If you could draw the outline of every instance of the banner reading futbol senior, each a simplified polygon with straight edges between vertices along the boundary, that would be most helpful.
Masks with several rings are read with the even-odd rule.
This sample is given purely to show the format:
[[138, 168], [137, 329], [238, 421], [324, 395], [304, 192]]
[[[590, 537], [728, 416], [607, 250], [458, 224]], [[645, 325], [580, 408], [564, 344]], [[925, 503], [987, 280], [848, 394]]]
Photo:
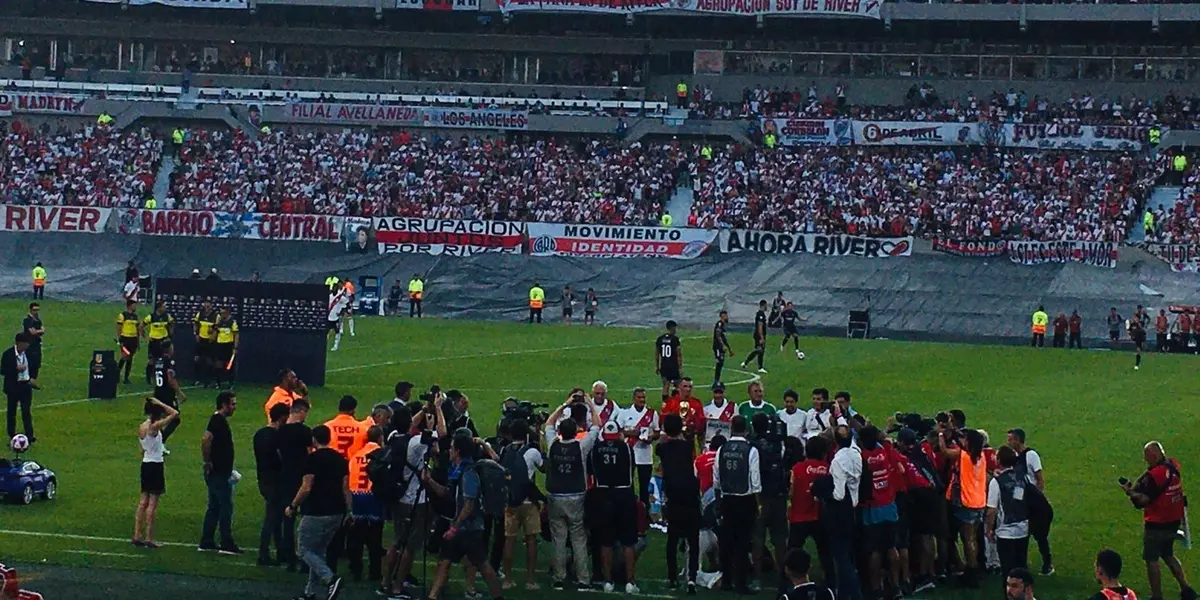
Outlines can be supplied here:
[[112, 210], [107, 208], [67, 206], [34, 206], [0, 205], [0, 231], [9, 232], [55, 232], [100, 233], [104, 231]]
[[520, 254], [525, 240], [526, 224], [517, 222], [439, 219], [428, 219], [412, 217], [381, 217], [374, 220], [375, 236], [380, 254], [395, 253], [464, 256], [486, 253]]
[[1087, 150], [1116, 151], [1139, 151], [1147, 141], [1148, 128], [1133, 126], [1100, 126], [1069, 123], [1065, 124], [1005, 124], [1003, 128], [1003, 140], [992, 140], [998, 145], [1026, 148]]
[[731, 16], [842, 16], [880, 18], [880, 0], [496, 0], [501, 12], [572, 12], [616, 14], [641, 13], [665, 10], [672, 10]]
[[849, 145], [852, 141], [851, 120], [845, 119], [763, 118], [759, 124], [764, 133], [776, 133], [779, 144], [787, 146], [800, 145]]
[[1009, 241], [1007, 245], [1008, 255], [1011, 261], [1015, 263], [1029, 265], [1052, 263], [1078, 263], [1101, 267], [1116, 268], [1118, 255], [1116, 243], [1110, 242], [1078, 241], [1067, 240], [1063, 241]]
[[564, 256], [606, 258], [652, 257], [665, 257], [683, 259], [693, 259], [703, 254], [717, 239], [717, 230], [663, 227], [645, 227], [614, 225], [585, 225], [530, 223], [528, 227], [529, 253], [535, 256]]
[[979, 144], [983, 142], [976, 123], [939, 123], [908, 121], [862, 121], [856, 120], [852, 123], [854, 144], [859, 145], [917, 146], [941, 146]]
[[826, 256], [855, 256], [871, 258], [884, 258], [912, 255], [913, 237], [880, 238], [840, 235], [787, 233], [746, 230], [722, 230], [720, 236], [721, 251], [730, 253], [743, 252], [755, 252], [769, 254], [814, 254]]
[[118, 233], [136, 235], [299, 241], [337, 242], [342, 241], [343, 217], [321, 215], [289, 214], [238, 213], [215, 211], [116, 209], [110, 228]]
[[933, 238], [932, 243], [932, 249], [939, 252], [964, 257], [999, 257], [1007, 254], [1007, 242], [1003, 240], [963, 240], [939, 238]]

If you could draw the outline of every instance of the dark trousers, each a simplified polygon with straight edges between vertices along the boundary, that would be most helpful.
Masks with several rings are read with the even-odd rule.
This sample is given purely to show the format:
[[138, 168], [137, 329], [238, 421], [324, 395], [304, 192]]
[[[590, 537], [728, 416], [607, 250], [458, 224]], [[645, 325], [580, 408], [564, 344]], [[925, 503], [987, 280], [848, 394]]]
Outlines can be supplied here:
[[[856, 516], [855, 511], [848, 500], [828, 502], [823, 507], [820, 522], [825, 531], [830, 543], [830, 553], [836, 574], [836, 590], [838, 600], [863, 600], [861, 584], [856, 566], [854, 541]], [[835, 579], [827, 577], [826, 582], [831, 582]]]
[[270, 547], [273, 540], [276, 550], [276, 557], [283, 562], [282, 524], [284, 517], [284, 510], [291, 498], [285, 499], [280, 486], [276, 484], [259, 482], [259, 488], [260, 494], [264, 501], [264, 517], [260, 532], [259, 551], [258, 556], [260, 560], [267, 561], [271, 559]]
[[1064, 348], [1066, 340], [1066, 334], [1054, 333], [1052, 344], [1054, 348]]
[[700, 510], [698, 497], [685, 497], [672, 499], [665, 508], [667, 523], [667, 561], [668, 579], [673, 582], [677, 581], [679, 573], [677, 556], [680, 542], [686, 543], [688, 552], [687, 579], [689, 583], [695, 582], [699, 567], [700, 558], [699, 554]]
[[35, 380], [38, 379], [42, 362], [42, 355], [40, 346], [33, 346], [31, 345], [26, 352], [30, 377]]
[[996, 547], [1000, 562], [1002, 576], [1004, 577], [1015, 568], [1027, 568], [1028, 556], [1029, 536], [1015, 539], [996, 538]]
[[415, 317], [419, 318], [423, 316], [422, 309], [422, 301], [410, 299], [410, 318]]
[[338, 571], [337, 564], [340, 559], [346, 554], [347, 542], [350, 526], [344, 522], [338, 529], [334, 537], [327, 547], [325, 552], [326, 564], [335, 575]]
[[33, 285], [33, 299], [37, 300], [44, 299], [44, 285]]
[[504, 551], [505, 540], [504, 519], [504, 515], [494, 516], [485, 515], [484, 526], [485, 524], [484, 537], [484, 541], [485, 545], [490, 545], [488, 559], [493, 569], [499, 572]]
[[368, 577], [372, 580], [379, 580], [381, 576], [381, 566], [384, 553], [382, 542], [384, 520], [374, 520], [362, 519], [354, 522], [347, 534], [346, 543], [346, 551], [348, 555], [349, 570], [356, 579], [361, 578], [363, 572], [362, 556], [365, 545], [368, 556]]
[[652, 472], [653, 466], [649, 464], [643, 465], [638, 463], [636, 470], [638, 481], [639, 497], [644, 507], [650, 507], [650, 502], [649, 497]]
[[1168, 346], [1167, 333], [1157, 333], [1157, 350], [1160, 352], [1168, 352]]
[[34, 431], [31, 410], [32, 390], [29, 386], [24, 386], [6, 394], [7, 398], [7, 430], [9, 439], [16, 435], [16, 414], [19, 406], [21, 414], [24, 433], [31, 441], [34, 437]]
[[1043, 568], [1052, 566], [1053, 564], [1051, 551], [1048, 539], [1048, 527], [1043, 531], [1033, 531], [1033, 537], [1036, 542], [1042, 561]]
[[810, 522], [790, 523], [789, 548], [798, 548], [803, 549], [810, 538], [814, 541], [823, 576], [823, 583], [832, 589], [835, 582], [835, 569], [829, 546], [829, 540], [819, 520]]
[[529, 314], [529, 323], [534, 323], [536, 318], [536, 323], [542, 323], [542, 309], [538, 308], [531, 308]]
[[233, 509], [232, 486], [229, 473], [222, 474], [210, 474], [205, 477], [208, 498], [207, 507], [204, 518], [201, 539], [201, 546], [214, 546], [214, 536], [219, 526], [222, 547], [230, 547], [235, 546], [232, 534], [232, 523]]
[[1036, 347], [1044, 347], [1045, 335], [1044, 333], [1034, 333], [1032, 336], [1031, 346]]
[[1081, 338], [1081, 333], [1069, 333], [1068, 348], [1073, 348], [1082, 349]]
[[722, 497], [720, 507], [723, 518], [718, 536], [721, 559], [721, 567], [725, 577], [730, 577], [729, 584], [738, 589], [746, 589], [748, 582], [748, 577], [751, 572], [750, 553], [753, 530], [757, 518], [758, 506], [754, 496], [731, 496], [727, 495]]

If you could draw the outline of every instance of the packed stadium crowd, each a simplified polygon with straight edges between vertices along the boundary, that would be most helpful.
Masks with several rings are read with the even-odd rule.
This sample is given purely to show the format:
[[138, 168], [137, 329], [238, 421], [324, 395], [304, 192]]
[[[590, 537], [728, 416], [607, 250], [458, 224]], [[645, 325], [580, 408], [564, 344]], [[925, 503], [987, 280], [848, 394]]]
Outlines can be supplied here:
[[195, 132], [185, 146], [170, 202], [177, 207], [376, 216], [389, 215], [468, 219], [490, 219], [627, 224], [648, 224], [657, 221], [689, 156], [678, 144], [636, 144], [626, 147], [596, 140], [565, 143], [552, 141], [514, 142], [489, 138], [435, 138], [409, 134], [345, 130], [339, 133], [298, 133], [278, 131], [252, 139], [239, 132]]
[[7, 128], [0, 138], [0, 203], [15, 204], [76, 205], [140, 207], [152, 188], [162, 155], [163, 142], [146, 129], [123, 131], [101, 125], [75, 131], [62, 130], [52, 133], [47, 129]]
[[924, 234], [966, 238], [1073, 239], [1118, 241], [1124, 239], [1129, 222], [1153, 184], [1159, 168], [1141, 156], [1011, 150], [904, 148], [866, 150], [829, 147], [765, 150], [735, 147], [715, 154], [711, 162], [701, 160], [693, 217], [699, 226], [727, 226], [759, 229], [889, 235]]
[[1179, 196], [1174, 204], [1154, 212], [1153, 229], [1147, 233], [1147, 240], [1158, 243], [1200, 245], [1200, 170], [1194, 166], [1184, 176]]

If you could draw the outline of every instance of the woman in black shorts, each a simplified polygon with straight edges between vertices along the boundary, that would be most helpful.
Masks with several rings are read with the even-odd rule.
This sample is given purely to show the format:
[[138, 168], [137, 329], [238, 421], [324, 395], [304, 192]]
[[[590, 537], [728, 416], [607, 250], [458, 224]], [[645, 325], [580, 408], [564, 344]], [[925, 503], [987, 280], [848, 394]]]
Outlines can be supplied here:
[[159, 497], [165, 493], [165, 478], [163, 465], [164, 449], [162, 430], [170, 423], [178, 418], [179, 414], [177, 410], [152, 397], [145, 400], [144, 411], [146, 418], [139, 426], [138, 433], [142, 454], [140, 479], [141, 491], [135, 515], [135, 526], [132, 542], [135, 546], [153, 548], [160, 547], [154, 540], [154, 527]]

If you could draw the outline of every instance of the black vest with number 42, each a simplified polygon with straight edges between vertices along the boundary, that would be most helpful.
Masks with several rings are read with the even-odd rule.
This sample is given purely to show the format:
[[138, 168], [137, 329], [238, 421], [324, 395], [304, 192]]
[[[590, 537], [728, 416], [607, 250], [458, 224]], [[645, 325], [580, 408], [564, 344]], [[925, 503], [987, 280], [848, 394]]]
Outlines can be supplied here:
[[750, 490], [750, 462], [749, 457], [752, 446], [747, 440], [730, 440], [723, 445], [718, 454], [718, 466], [720, 478], [720, 490], [723, 494], [742, 495], [748, 494]]
[[546, 491], [550, 494], [582, 494], [586, 492], [586, 475], [581, 446], [578, 441], [565, 442], [561, 440], [555, 440], [550, 446], [548, 452], [548, 467], [546, 477]]

